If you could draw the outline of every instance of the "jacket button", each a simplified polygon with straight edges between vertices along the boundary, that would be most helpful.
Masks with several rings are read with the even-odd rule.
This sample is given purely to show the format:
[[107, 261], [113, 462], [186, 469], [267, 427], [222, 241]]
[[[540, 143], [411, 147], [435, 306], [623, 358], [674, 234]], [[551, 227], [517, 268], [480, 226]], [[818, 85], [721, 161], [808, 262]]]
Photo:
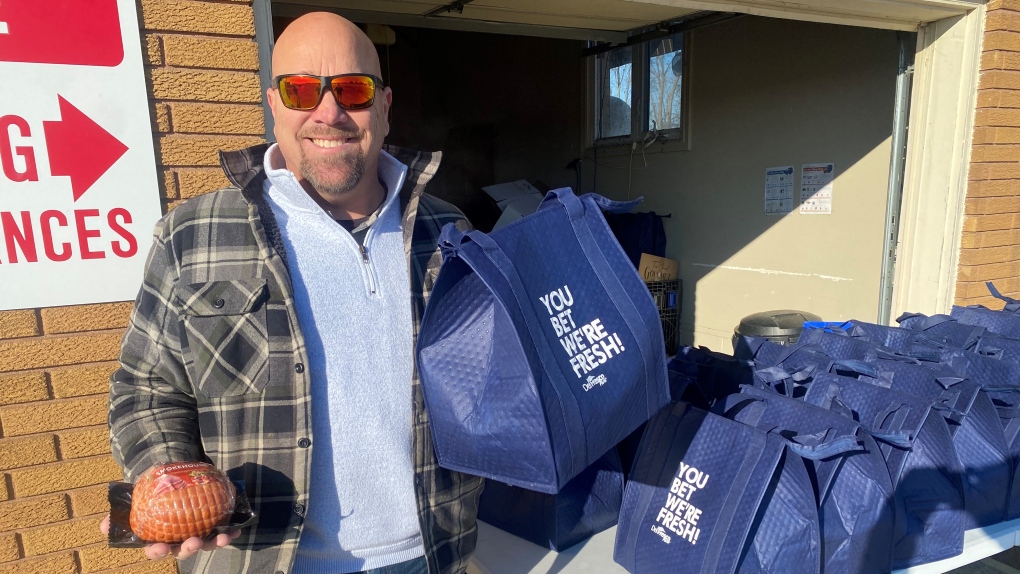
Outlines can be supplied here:
[[306, 438], [302, 438], [298, 440], [298, 446], [301, 448], [307, 448], [311, 445], [311, 441]]
[[300, 516], [304, 514], [305, 510], [305, 506], [299, 503], [294, 505], [293, 509], [294, 513]]
[[296, 363], [294, 368], [296, 373], [300, 374], [304, 372], [304, 365], [301, 363]]
[[221, 308], [225, 305], [225, 301], [221, 298], [214, 299], [213, 306], [218, 309]]

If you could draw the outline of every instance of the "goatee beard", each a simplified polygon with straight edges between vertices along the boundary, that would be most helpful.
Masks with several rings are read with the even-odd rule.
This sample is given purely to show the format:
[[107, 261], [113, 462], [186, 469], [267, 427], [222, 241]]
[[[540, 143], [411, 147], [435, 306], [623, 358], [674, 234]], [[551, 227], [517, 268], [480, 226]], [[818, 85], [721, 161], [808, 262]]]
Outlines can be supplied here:
[[360, 148], [356, 148], [349, 154], [342, 154], [325, 161], [313, 162], [306, 156], [302, 157], [301, 170], [305, 178], [320, 194], [330, 196], [339, 196], [350, 192], [361, 180], [365, 171], [365, 159]]

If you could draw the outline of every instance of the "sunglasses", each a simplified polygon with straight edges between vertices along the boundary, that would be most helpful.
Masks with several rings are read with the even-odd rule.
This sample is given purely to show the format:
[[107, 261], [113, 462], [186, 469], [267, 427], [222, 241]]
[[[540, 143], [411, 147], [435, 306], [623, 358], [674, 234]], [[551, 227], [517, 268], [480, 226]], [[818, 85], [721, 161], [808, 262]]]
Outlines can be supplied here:
[[382, 86], [382, 80], [370, 74], [350, 73], [331, 76], [319, 76], [300, 74], [281, 75], [274, 78], [274, 83], [279, 92], [283, 105], [289, 109], [300, 110], [312, 110], [316, 108], [327, 91], [331, 91], [340, 107], [345, 110], [359, 110], [371, 107], [374, 103], [376, 88]]

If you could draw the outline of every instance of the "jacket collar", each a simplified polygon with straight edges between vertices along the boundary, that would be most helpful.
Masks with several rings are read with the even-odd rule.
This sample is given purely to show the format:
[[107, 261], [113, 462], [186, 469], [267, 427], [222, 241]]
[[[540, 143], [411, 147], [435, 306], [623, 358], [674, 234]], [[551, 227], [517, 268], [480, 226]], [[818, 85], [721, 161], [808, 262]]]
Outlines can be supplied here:
[[[263, 168], [264, 156], [270, 144], [265, 143], [235, 151], [219, 152], [220, 165], [229, 181], [242, 191], [242, 195], [248, 203], [259, 204], [263, 193], [263, 186], [266, 176]], [[409, 168], [400, 192], [400, 206], [406, 222], [409, 215], [412, 220], [417, 207], [417, 200], [427, 184], [435, 174], [442, 156], [441, 152], [421, 152], [391, 145], [384, 145], [383, 149]]]

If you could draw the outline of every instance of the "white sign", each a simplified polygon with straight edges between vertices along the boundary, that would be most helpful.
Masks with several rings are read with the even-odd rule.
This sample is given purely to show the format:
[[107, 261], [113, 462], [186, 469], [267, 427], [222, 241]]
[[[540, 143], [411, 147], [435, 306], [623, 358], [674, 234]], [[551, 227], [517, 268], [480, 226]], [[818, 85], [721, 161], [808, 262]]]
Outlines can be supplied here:
[[834, 173], [834, 164], [830, 163], [802, 164], [801, 181], [801, 198], [800, 214], [832, 214], [832, 197]]
[[794, 169], [792, 165], [778, 167], [766, 168], [765, 181], [765, 214], [778, 214], [791, 212], [793, 208]]
[[137, 295], [154, 223], [161, 215], [150, 119], [135, 0], [34, 0], [0, 2], [0, 149], [0, 310], [130, 300]]

